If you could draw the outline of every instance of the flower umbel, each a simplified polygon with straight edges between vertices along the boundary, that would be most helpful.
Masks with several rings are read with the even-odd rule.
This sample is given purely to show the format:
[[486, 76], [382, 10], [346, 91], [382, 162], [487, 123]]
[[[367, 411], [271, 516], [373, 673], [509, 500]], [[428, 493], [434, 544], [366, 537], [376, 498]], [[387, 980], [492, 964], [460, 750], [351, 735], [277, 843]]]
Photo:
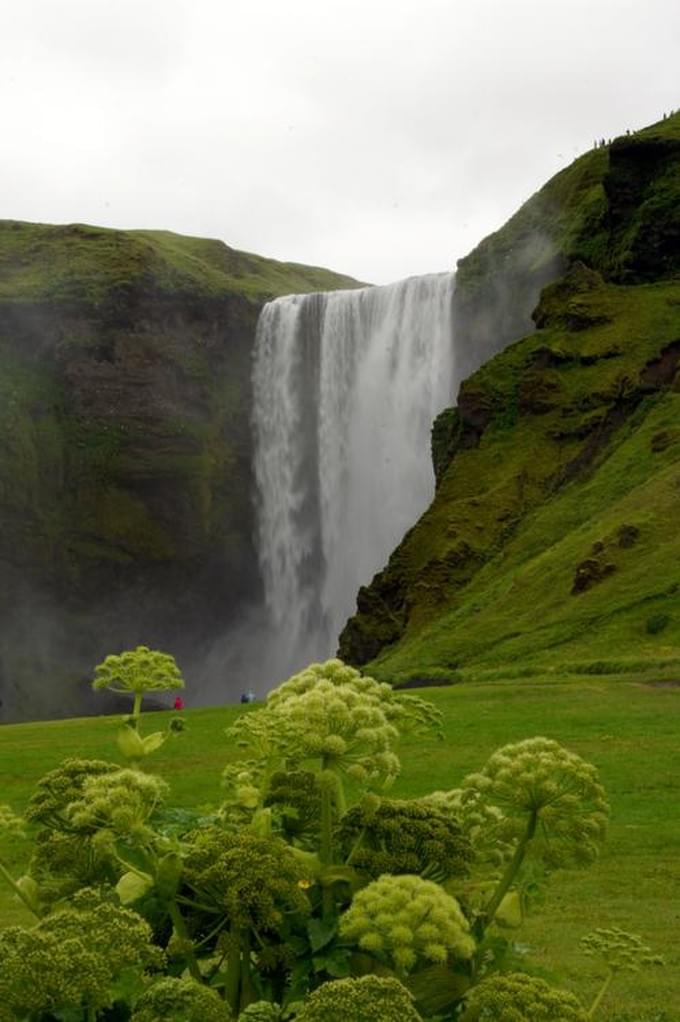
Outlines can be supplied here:
[[118, 693], [129, 692], [137, 694], [152, 691], [156, 692], [185, 688], [184, 681], [174, 658], [170, 655], [139, 645], [135, 650], [107, 656], [103, 662], [95, 667], [94, 690], [100, 690], [106, 688]]
[[643, 942], [641, 936], [624, 931], [617, 927], [597, 929], [581, 939], [581, 948], [586, 955], [601, 958], [613, 972], [628, 971], [637, 972], [649, 965], [664, 965], [664, 959]]
[[441, 882], [453, 876], [465, 874], [472, 855], [471, 845], [454, 816], [439, 807], [427, 803], [424, 799], [402, 800], [380, 799], [368, 795], [341, 818], [339, 829], [339, 837], [349, 864], [373, 877], [386, 873], [399, 874], [415, 874]]
[[229, 1008], [216, 992], [190, 978], [177, 978], [165, 977], [152, 985], [141, 997], [137, 1003], [131, 1022], [230, 1022], [233, 1016]]
[[486, 802], [500, 808], [506, 816], [499, 831], [505, 840], [520, 839], [525, 832], [527, 818], [535, 820], [535, 837], [543, 839], [540, 845], [541, 858], [550, 866], [563, 866], [571, 863], [584, 864], [595, 860], [605, 835], [609, 811], [609, 806], [595, 767], [550, 739], [538, 737], [506, 746], [494, 753], [480, 773], [470, 775], [463, 781], [463, 787], [478, 791]]
[[473, 989], [466, 1000], [469, 1016], [479, 1022], [553, 1022], [587, 1022], [587, 1014], [571, 992], [549, 986], [544, 980], [519, 973], [494, 974]]
[[470, 958], [475, 948], [468, 923], [457, 901], [434, 882], [410, 875], [392, 876], [386, 875], [371, 883], [356, 894], [350, 907], [340, 920], [340, 935], [358, 944], [360, 948], [395, 968], [401, 975], [410, 972], [420, 963], [445, 963], [449, 957], [464, 959]]
[[305, 1001], [300, 1011], [296, 1016], [296, 1022], [421, 1022], [420, 1017], [414, 1006], [409, 992], [397, 979], [372, 976], [366, 976], [359, 979], [343, 979], [326, 983], [311, 994]]

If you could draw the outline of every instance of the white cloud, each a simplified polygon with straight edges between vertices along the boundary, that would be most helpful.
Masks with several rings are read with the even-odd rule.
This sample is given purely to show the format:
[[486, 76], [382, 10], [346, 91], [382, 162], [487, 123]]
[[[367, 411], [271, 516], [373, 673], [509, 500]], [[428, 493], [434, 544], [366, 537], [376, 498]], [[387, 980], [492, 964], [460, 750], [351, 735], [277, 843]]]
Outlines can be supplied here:
[[448, 267], [505, 218], [548, 177], [593, 142], [651, 122], [680, 100], [676, 55], [680, 15], [676, 1], [573, 0], [567, 5], [548, 0], [344, 0], [258, 0], [26, 0], [0, 16], [3, 45], [0, 102], [4, 146], [0, 172], [0, 216], [20, 219], [163, 228], [223, 238], [228, 244], [280, 258], [327, 265], [377, 282]]

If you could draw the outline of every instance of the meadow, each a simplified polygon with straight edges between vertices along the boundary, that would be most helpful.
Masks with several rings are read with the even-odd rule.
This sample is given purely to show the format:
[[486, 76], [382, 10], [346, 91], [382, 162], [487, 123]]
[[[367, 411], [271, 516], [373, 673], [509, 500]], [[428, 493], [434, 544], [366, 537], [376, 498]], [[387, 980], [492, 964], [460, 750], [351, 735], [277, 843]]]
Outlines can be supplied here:
[[[423, 692], [444, 714], [444, 739], [406, 739], [400, 746], [403, 770], [391, 793], [402, 798], [457, 786], [464, 774], [480, 768], [493, 750], [506, 743], [537, 735], [552, 737], [597, 766], [613, 809], [608, 840], [599, 862], [584, 870], [563, 871], [550, 878], [543, 900], [517, 937], [528, 958], [552, 980], [572, 990], [587, 1004], [600, 984], [602, 967], [579, 952], [578, 939], [596, 927], [617, 926], [638, 934], [665, 958], [666, 966], [618, 977], [599, 1018], [619, 1022], [680, 1022], [680, 712], [680, 686], [668, 678], [654, 684], [634, 674], [616, 678], [597, 676], [566, 680], [541, 676], [510, 682], [467, 683]], [[21, 813], [37, 780], [69, 755], [119, 760], [115, 737], [117, 717], [97, 717], [0, 727], [0, 799]], [[150, 768], [170, 781], [174, 805], [206, 808], [220, 803], [220, 771], [236, 754], [224, 732], [243, 707], [188, 709], [186, 730], [151, 759]], [[0, 925], [30, 920], [5, 886], [0, 888]], [[28, 856], [29, 842], [5, 838], [0, 854], [18, 872]], [[153, 714], [161, 725], [168, 714]]]

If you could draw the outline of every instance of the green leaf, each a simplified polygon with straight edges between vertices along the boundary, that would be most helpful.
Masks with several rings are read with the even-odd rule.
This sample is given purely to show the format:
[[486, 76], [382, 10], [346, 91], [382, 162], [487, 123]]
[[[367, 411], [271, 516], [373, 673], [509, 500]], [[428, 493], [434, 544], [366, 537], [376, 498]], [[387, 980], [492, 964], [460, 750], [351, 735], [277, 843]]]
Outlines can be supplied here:
[[31, 875], [22, 875], [16, 882], [17, 887], [19, 888], [33, 909], [37, 911], [40, 904], [40, 892], [39, 885]]
[[425, 1015], [439, 1014], [461, 998], [470, 986], [470, 978], [443, 965], [433, 965], [402, 980], [415, 998], [419, 1012]]
[[309, 937], [311, 949], [314, 953], [320, 950], [330, 943], [337, 933], [337, 925], [335, 922], [331, 923], [316, 919], [310, 919], [307, 925], [307, 932]]
[[336, 865], [323, 868], [318, 875], [318, 880], [321, 886], [327, 887], [337, 882], [348, 882], [354, 891], [366, 883], [352, 867]]
[[311, 959], [305, 959], [295, 963], [290, 974], [288, 988], [284, 997], [284, 1006], [288, 1006], [293, 1002], [295, 1002], [304, 997], [308, 991], [308, 978], [309, 974], [312, 970], [312, 963]]
[[117, 743], [121, 752], [126, 758], [133, 759], [138, 759], [145, 755], [144, 744], [142, 739], [136, 729], [126, 724], [117, 733]]
[[504, 897], [494, 917], [494, 922], [499, 926], [505, 928], [520, 928], [523, 922], [523, 915], [520, 894], [516, 891], [510, 891]]
[[115, 889], [122, 904], [127, 905], [139, 899], [150, 890], [153, 885], [153, 878], [147, 874], [142, 875], [129, 871], [124, 874], [118, 882]]
[[152, 874], [155, 870], [155, 861], [150, 854], [143, 849], [133, 846], [122, 840], [117, 840], [115, 846], [116, 851], [123, 861], [123, 865], [128, 864], [134, 867], [137, 872]]
[[162, 746], [168, 737], [168, 731], [159, 731], [146, 736], [142, 741], [144, 755], [148, 755]]
[[168, 900], [174, 897], [178, 888], [182, 872], [182, 861], [178, 853], [172, 852], [163, 856], [158, 865], [156, 877], [156, 882], [160, 898]]
[[310, 876], [316, 878], [322, 870], [322, 868], [318, 854], [304, 850], [297, 847], [291, 846], [290, 850], [297, 860], [303, 865]]
[[398, 978], [394, 971], [374, 957], [368, 954], [361, 952], [350, 953], [350, 963], [352, 975], [358, 977], [369, 975], [373, 975]]
[[309, 950], [309, 941], [301, 936], [295, 936], [295, 935], [288, 938], [286, 942], [287, 946], [294, 952], [297, 959], [301, 959]]
[[[254, 813], [250, 823], [250, 830], [260, 837], [270, 837], [272, 832], [272, 812], [270, 808], [263, 808]], [[245, 808], [254, 808], [246, 803]], [[255, 798], [255, 806], [257, 803], [257, 798]]]
[[205, 814], [199, 810], [174, 807], [165, 807], [154, 812], [153, 821], [157, 830], [165, 836], [182, 836], [191, 830], [203, 825], [207, 822], [213, 823], [212, 819], [207, 820]]
[[314, 967], [317, 972], [323, 970], [335, 978], [344, 978], [350, 975], [350, 963], [349, 965], [350, 954], [349, 950], [341, 948], [333, 948], [328, 955], [320, 955], [313, 958]]

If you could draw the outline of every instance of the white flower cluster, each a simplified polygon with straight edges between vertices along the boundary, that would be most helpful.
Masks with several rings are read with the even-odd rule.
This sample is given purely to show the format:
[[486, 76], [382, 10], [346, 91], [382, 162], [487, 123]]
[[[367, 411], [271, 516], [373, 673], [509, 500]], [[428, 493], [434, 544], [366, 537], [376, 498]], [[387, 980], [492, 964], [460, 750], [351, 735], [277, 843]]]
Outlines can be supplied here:
[[[249, 749], [255, 753], [260, 742], [259, 731], [264, 729], [290, 768], [315, 759], [323, 769], [344, 773], [360, 782], [391, 781], [399, 773], [400, 763], [393, 749], [399, 733], [391, 719], [397, 715], [390, 713], [392, 691], [389, 686], [380, 684], [336, 660], [321, 664], [313, 664], [271, 692], [263, 709], [245, 717], [241, 737], [250, 738]], [[259, 716], [258, 728], [251, 720]]]
[[462, 832], [469, 840], [475, 854], [476, 866], [486, 865], [496, 870], [512, 856], [513, 844], [503, 839], [503, 833], [506, 817], [499, 807], [485, 802], [479, 791], [468, 788], [435, 791], [421, 798], [421, 803], [431, 805], [445, 812], [458, 822]]
[[410, 993], [399, 981], [392, 977], [369, 976], [358, 978], [348, 978], [325, 983], [314, 991], [304, 1002], [296, 1018], [296, 1022], [421, 1022], [421, 1017], [416, 1010]]
[[441, 714], [431, 703], [411, 694], [399, 692], [386, 683], [379, 682], [335, 658], [322, 663], [313, 663], [272, 691], [267, 698], [267, 705], [272, 708], [292, 697], [301, 695], [316, 687], [319, 681], [326, 681], [337, 687], [350, 688], [359, 695], [363, 695], [379, 706], [387, 719], [401, 729], [412, 728], [438, 728], [441, 724]]
[[467, 1000], [468, 1010], [466, 1016], [484, 1022], [588, 1022], [588, 1016], [573, 994], [567, 991], [552, 987], [542, 979], [518, 973], [494, 974], [473, 988]]
[[80, 796], [67, 807], [65, 814], [71, 826], [80, 831], [103, 831], [133, 839], [142, 840], [153, 837], [153, 832], [146, 826], [146, 822], [153, 812], [162, 805], [169, 787], [161, 778], [130, 769], [121, 769], [111, 773], [88, 777], [84, 782]]
[[612, 972], [630, 971], [637, 972], [650, 965], [665, 965], [663, 957], [652, 952], [651, 948], [644, 943], [639, 935], [633, 934], [616, 927], [597, 929], [581, 939], [581, 948], [586, 955], [600, 957]]
[[543, 839], [542, 856], [550, 866], [562, 866], [571, 862], [586, 863], [595, 859], [605, 835], [609, 812], [609, 806], [595, 767], [550, 739], [538, 737], [503, 747], [493, 754], [481, 772], [470, 775], [463, 781], [463, 788], [479, 792], [485, 802], [500, 808], [506, 817], [500, 832], [506, 840], [519, 839], [525, 831], [527, 818], [534, 817], [537, 837]]
[[97, 691], [108, 687], [111, 691], [141, 693], [151, 691], [164, 691], [184, 688], [184, 681], [174, 658], [170, 655], [139, 645], [135, 650], [107, 656], [103, 662], [96, 666], [93, 687]]

